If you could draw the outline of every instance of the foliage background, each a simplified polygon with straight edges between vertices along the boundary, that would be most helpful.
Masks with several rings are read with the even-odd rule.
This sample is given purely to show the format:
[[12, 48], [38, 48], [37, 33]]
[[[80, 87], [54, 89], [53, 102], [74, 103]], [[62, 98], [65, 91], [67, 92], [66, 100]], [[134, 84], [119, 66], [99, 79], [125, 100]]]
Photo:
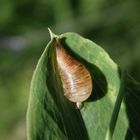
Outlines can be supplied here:
[[114, 1], [108, 0], [58, 0], [60, 1], [52, 0], [22, 0], [18, 1], [14, 0], [1, 0], [0, 5], [0, 76], [0, 140], [16, 140], [14, 139], [26, 140], [26, 128], [25, 119], [31, 78], [37, 62], [47, 43], [50, 39], [48, 35], [47, 27], [50, 27], [57, 35], [69, 31], [76, 32], [92, 40], [104, 48], [110, 55], [115, 62], [121, 66], [121, 68], [126, 69], [136, 80], [140, 81], [140, 10], [140, 0], [118, 0]]

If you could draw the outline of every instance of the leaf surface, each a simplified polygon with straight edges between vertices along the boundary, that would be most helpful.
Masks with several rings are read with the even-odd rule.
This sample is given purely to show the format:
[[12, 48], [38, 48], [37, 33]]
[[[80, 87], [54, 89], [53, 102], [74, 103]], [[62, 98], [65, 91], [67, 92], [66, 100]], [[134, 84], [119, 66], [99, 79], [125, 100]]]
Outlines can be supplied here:
[[63, 90], [58, 71], [57, 66], [55, 49], [55, 45], [53, 40], [50, 41], [44, 51], [39, 61], [35, 70], [31, 84], [31, 88], [30, 95], [27, 117], [28, 139], [31, 140], [63, 140], [105, 140], [113, 139], [116, 140], [123, 140], [131, 133], [134, 138], [138, 137], [137, 129], [133, 125], [133, 121], [130, 126], [130, 117], [128, 117], [130, 113], [128, 111], [130, 107], [128, 107], [130, 97], [128, 97], [130, 94], [127, 87], [129, 86], [128, 79], [133, 83], [130, 79], [128, 75], [121, 71], [119, 67], [115, 64], [109, 56], [101, 47], [89, 40], [84, 38], [79, 35], [75, 33], [66, 33], [59, 36], [61, 42], [63, 46], [70, 54], [73, 57], [81, 63], [88, 69], [92, 76], [93, 84], [93, 90], [92, 94], [89, 99], [84, 102], [83, 106], [80, 110], [76, 109], [75, 104], [67, 100], [64, 96]]

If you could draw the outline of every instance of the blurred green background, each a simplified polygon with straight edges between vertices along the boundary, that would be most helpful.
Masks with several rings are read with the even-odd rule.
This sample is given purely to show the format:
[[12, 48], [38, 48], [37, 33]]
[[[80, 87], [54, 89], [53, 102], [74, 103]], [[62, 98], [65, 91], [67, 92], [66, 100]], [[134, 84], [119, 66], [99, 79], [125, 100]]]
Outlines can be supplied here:
[[92, 40], [104, 48], [110, 55], [114, 61], [129, 72], [136, 80], [140, 81], [140, 0], [117, 0], [115, 1], [109, 0], [41, 0], [2, 0], [0, 2], [0, 140], [26, 140], [26, 128], [25, 119], [31, 78], [37, 62], [47, 43], [50, 39], [48, 34], [47, 27], [49, 27], [57, 34], [59, 34], [70, 31], [79, 33], [83, 36]]

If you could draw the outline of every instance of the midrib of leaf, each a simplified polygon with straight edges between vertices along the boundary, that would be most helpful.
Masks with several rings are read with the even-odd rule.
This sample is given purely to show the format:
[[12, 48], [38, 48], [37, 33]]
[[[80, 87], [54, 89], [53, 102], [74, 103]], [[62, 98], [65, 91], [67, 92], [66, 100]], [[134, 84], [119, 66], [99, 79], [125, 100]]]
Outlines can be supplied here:
[[107, 132], [105, 138], [105, 140], [112, 140], [112, 139], [114, 132], [117, 120], [121, 106], [121, 103], [123, 103], [123, 99], [125, 95], [124, 86], [125, 86], [125, 82], [126, 76], [125, 78], [125, 73], [126, 72], [122, 71], [121, 83], [120, 90], [117, 97], [114, 107], [110, 121], [109, 128], [108, 126]]

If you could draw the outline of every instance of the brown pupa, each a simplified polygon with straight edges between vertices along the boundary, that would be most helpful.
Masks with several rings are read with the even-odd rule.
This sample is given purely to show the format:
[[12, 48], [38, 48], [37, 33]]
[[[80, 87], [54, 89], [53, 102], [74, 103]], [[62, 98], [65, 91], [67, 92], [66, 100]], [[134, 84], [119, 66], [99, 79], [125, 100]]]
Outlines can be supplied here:
[[64, 48], [61, 43], [59, 38], [57, 37], [54, 38], [56, 49], [56, 56], [58, 69], [64, 92], [64, 96], [69, 100], [76, 103], [78, 109], [80, 109], [81, 105], [81, 103], [87, 99], [91, 95], [92, 91], [92, 80], [91, 76], [89, 72], [85, 67], [85, 66], [72, 57]]

